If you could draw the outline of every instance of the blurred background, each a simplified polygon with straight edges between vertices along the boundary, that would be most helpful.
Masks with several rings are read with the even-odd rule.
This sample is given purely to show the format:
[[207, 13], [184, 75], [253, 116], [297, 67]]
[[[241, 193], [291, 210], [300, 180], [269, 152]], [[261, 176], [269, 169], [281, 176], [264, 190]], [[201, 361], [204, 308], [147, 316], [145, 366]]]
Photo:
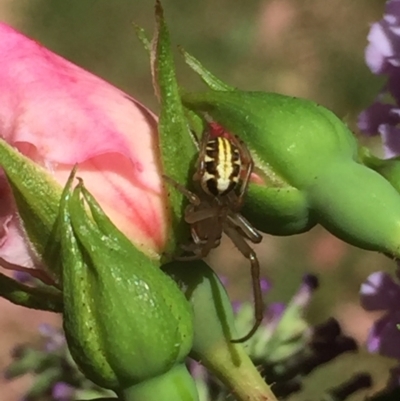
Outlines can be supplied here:
[[[228, 83], [243, 89], [271, 91], [312, 99], [331, 109], [351, 127], [357, 136], [356, 119], [358, 113], [372, 101], [384, 81], [369, 72], [364, 62], [364, 51], [370, 24], [382, 17], [385, 1], [345, 0], [202, 0], [162, 0], [173, 43], [179, 44], [202, 61], [205, 66]], [[0, 18], [59, 54], [116, 85], [157, 111], [151, 85], [148, 57], [134, 34], [132, 21], [143, 27], [151, 34], [153, 29], [153, 0], [0, 0]], [[264, 273], [273, 283], [273, 289], [268, 299], [284, 301], [291, 298], [305, 272], [317, 273], [322, 284], [307, 315], [311, 322], [318, 323], [331, 316], [338, 318], [347, 333], [356, 337], [360, 344], [364, 344], [370, 325], [377, 316], [364, 312], [358, 304], [358, 288], [370, 273], [377, 270], [394, 271], [393, 263], [381, 255], [356, 249], [341, 242], [319, 227], [306, 234], [287, 238], [266, 236], [257, 249]], [[42, 321], [58, 323], [57, 316], [29, 311], [0, 300], [0, 370], [9, 362], [11, 349], [16, 343], [30, 340], [36, 335], [37, 325]], [[317, 400], [324, 385], [333, 386], [359, 369], [370, 369], [376, 374], [376, 389], [385, 383], [387, 370], [393, 363], [387, 359], [364, 354], [343, 357], [331, 366], [312, 375], [302, 400]], [[229, 277], [231, 299], [248, 299], [250, 295], [250, 277], [248, 264], [228, 240], [210, 258], [210, 263], [220, 273]], [[1, 400], [12, 401], [19, 399], [28, 381], [25, 379], [1, 384]], [[195, 89], [201, 89], [201, 83], [184, 64], [177, 53], [178, 74], [182, 85]], [[368, 143], [379, 150], [379, 142]], [[364, 393], [353, 400], [364, 400]]]

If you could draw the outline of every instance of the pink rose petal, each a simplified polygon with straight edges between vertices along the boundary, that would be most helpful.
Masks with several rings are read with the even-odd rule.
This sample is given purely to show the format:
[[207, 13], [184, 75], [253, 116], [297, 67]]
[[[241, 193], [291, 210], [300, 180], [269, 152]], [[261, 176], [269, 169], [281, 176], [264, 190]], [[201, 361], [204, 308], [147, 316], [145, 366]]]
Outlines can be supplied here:
[[[0, 24], [0, 130], [1, 137], [32, 159], [49, 170], [63, 186], [74, 164], [79, 163], [78, 174], [112, 220], [135, 244], [154, 256], [161, 252], [166, 238], [167, 222], [161, 179], [159, 174], [157, 124], [156, 117], [142, 105], [115, 87], [46, 49], [38, 43], [24, 36], [5, 24]], [[20, 250], [27, 247], [19, 231], [19, 240], [12, 230], [19, 228], [15, 223], [15, 213], [9, 213], [3, 221], [3, 235], [0, 239], [0, 256], [16, 264], [17, 253], [22, 266], [30, 266], [29, 260], [23, 260], [30, 252]]]

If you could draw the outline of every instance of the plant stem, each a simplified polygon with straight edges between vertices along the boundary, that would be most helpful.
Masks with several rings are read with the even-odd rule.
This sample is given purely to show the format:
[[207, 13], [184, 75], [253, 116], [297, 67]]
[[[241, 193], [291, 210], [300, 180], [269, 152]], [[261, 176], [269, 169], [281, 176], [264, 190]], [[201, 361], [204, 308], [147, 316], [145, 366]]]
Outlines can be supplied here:
[[[243, 401], [278, 401], [276, 397], [269, 386], [262, 377], [247, 354], [242, 344], [231, 344], [230, 358], [226, 358], [226, 351], [223, 346], [214, 348], [214, 355], [210, 364], [214, 371], [218, 371], [218, 377], [226, 386], [232, 390], [238, 400]], [[202, 362], [206, 366], [210, 363], [205, 357]], [[217, 355], [219, 352], [221, 355]]]

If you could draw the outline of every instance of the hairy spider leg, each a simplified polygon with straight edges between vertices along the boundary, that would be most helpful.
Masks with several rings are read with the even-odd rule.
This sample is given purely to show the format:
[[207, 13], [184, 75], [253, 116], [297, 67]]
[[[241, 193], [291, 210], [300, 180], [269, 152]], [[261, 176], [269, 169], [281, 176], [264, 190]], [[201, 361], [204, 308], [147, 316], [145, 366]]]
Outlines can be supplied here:
[[199, 151], [200, 149], [200, 142], [198, 137], [197, 136], [195, 131], [191, 129], [190, 130], [190, 134], [193, 141], [195, 145], [197, 150]]
[[245, 144], [240, 138], [233, 134], [230, 138], [234, 144], [238, 148], [241, 155], [242, 163], [245, 167], [245, 174], [241, 182], [236, 209], [236, 210], [240, 210], [243, 204], [244, 197], [246, 193], [249, 183], [250, 177], [254, 167], [254, 163], [249, 150]]
[[222, 212], [226, 217], [227, 209], [218, 205], [219, 207], [217, 213], [215, 208], [201, 209], [195, 209], [201, 205], [201, 199], [195, 194], [171, 178], [165, 175], [162, 176], [167, 182], [173, 186], [185, 196], [186, 196], [191, 204], [186, 207], [185, 214], [185, 221], [190, 225], [203, 222], [208, 219], [212, 219], [217, 220], [212, 223], [212, 235], [209, 235], [206, 241], [204, 243], [198, 236], [196, 231], [192, 227], [191, 230], [192, 238], [194, 242], [193, 246], [182, 246], [182, 249], [195, 253], [195, 255], [187, 256], [180, 256], [175, 259], [183, 261], [197, 260], [207, 256], [212, 249], [216, 247], [219, 243], [222, 231]]
[[255, 323], [249, 332], [244, 336], [238, 339], [231, 340], [231, 342], [236, 343], [244, 342], [251, 338], [257, 330], [261, 324], [263, 319], [264, 308], [260, 278], [260, 268], [258, 259], [254, 250], [247, 243], [235, 226], [228, 223], [224, 225], [224, 231], [232, 241], [233, 243], [246, 259], [250, 260], [251, 269], [252, 283], [254, 299], [254, 305]]
[[[205, 242], [196, 235], [198, 234], [192, 232], [192, 236], [193, 242], [185, 245], [184, 244], [180, 246], [184, 251], [193, 253], [193, 255], [183, 255], [176, 257], [176, 260], [185, 261], [190, 261], [202, 259], [208, 256], [209, 252], [213, 249], [220, 245], [220, 236], [218, 235], [212, 236], [208, 238]], [[215, 235], [218, 231], [214, 231]]]
[[211, 135], [209, 129], [206, 129], [203, 134], [200, 144], [200, 149], [198, 157], [198, 164], [196, 172], [194, 174], [193, 179], [196, 181], [202, 180], [201, 179], [205, 173], [206, 169], [205, 160], [207, 144], [210, 139]]
[[[213, 249], [219, 245], [223, 230], [223, 222], [226, 218], [228, 211], [227, 207], [216, 203], [213, 208], [212, 204], [211, 206], [205, 209], [197, 209], [197, 206], [190, 205], [186, 208], [185, 215], [185, 221], [191, 225], [191, 230], [192, 238], [198, 249], [202, 257], [206, 257], [210, 252]], [[202, 232], [202, 225], [206, 226], [207, 236], [202, 237], [200, 233]]]
[[200, 205], [201, 202], [199, 197], [194, 193], [189, 190], [185, 187], [170, 177], [165, 175], [161, 176], [171, 185], [177, 190], [187, 197], [190, 203], [194, 205]]
[[200, 222], [217, 216], [216, 215], [215, 209], [210, 208], [206, 209], [197, 209], [196, 211], [196, 207], [189, 207], [194, 205], [190, 205], [186, 208], [185, 215], [185, 220], [188, 224], [192, 224]]
[[256, 228], [251, 225], [251, 224], [245, 217], [238, 213], [229, 213], [227, 217], [231, 224], [235, 225], [238, 230], [248, 239], [252, 242], [256, 244], [261, 242], [263, 238]]
[[[222, 221], [216, 213], [211, 214], [209, 210], [205, 210], [203, 214], [203, 210], [195, 211], [195, 209], [191, 215], [191, 209], [185, 214], [190, 217], [186, 222], [190, 219], [191, 229], [191, 234], [193, 242], [187, 245], [181, 245], [181, 247], [184, 251], [193, 252], [195, 255], [181, 256], [177, 257], [177, 260], [186, 261], [202, 259], [208, 255], [212, 249], [216, 248], [220, 243], [222, 231]], [[192, 226], [196, 224], [209, 224], [213, 228], [207, 231], [208, 234], [206, 239], [200, 237], [197, 232], [198, 226], [197, 229]], [[187, 209], [192, 207], [194, 205], [189, 205]], [[211, 219], [212, 220], [206, 223], [206, 221]]]

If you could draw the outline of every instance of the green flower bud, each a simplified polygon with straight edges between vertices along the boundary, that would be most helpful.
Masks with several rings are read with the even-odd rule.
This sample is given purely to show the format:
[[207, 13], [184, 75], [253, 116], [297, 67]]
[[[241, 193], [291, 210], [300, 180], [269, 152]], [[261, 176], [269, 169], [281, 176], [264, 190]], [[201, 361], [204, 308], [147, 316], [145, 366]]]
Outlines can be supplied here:
[[[61, 200], [58, 230], [61, 236], [63, 272], [64, 328], [72, 356], [85, 375], [100, 386], [112, 389], [125, 399], [171, 399], [196, 400], [194, 384], [183, 363], [192, 345], [193, 337], [192, 311], [184, 296], [172, 279], [163, 273], [155, 262], [136, 248], [111, 222], [104, 214], [98, 204], [80, 183], [70, 192], [72, 176], [67, 185]], [[171, 394], [186, 394], [181, 398]]]
[[351, 132], [333, 113], [311, 101], [271, 93], [247, 92], [236, 90], [185, 94], [182, 99], [186, 107], [202, 116], [208, 116], [242, 139], [251, 150], [256, 164], [256, 172], [264, 183], [251, 185], [243, 212], [261, 231], [288, 235], [304, 231], [317, 222], [348, 243], [367, 249], [400, 256], [400, 196], [389, 182], [379, 174], [358, 162], [357, 144]]

